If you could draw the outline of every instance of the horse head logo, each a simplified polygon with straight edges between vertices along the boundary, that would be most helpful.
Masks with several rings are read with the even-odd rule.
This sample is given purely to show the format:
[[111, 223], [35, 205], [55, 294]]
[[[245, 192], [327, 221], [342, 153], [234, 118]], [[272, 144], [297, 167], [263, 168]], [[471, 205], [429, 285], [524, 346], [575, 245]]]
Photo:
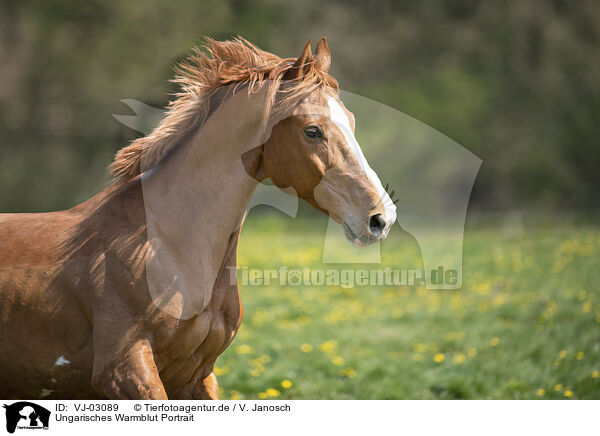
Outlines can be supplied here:
[[14, 433], [17, 427], [34, 428], [42, 428], [47, 429], [49, 425], [50, 411], [34, 403], [22, 401], [9, 405], [2, 405], [6, 410], [6, 428], [9, 433]]

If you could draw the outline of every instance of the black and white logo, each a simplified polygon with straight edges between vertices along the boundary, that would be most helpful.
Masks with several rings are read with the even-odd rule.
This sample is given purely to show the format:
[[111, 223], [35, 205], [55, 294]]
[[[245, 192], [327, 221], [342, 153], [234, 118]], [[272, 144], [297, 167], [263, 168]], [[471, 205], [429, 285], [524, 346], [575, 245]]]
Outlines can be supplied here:
[[10, 433], [14, 433], [16, 429], [48, 429], [51, 412], [45, 408], [34, 403], [23, 401], [3, 406], [6, 410], [6, 430]]

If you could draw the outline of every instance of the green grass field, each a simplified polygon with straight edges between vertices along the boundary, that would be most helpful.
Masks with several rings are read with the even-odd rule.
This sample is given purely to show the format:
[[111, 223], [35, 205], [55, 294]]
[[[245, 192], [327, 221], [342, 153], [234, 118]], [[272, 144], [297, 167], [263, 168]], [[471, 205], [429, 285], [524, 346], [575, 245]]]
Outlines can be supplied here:
[[[216, 364], [223, 399], [572, 399], [600, 399], [600, 233], [599, 229], [584, 224], [540, 225], [532, 222], [521, 235], [506, 235], [492, 225], [468, 225], [465, 235], [463, 289], [455, 291], [439, 291], [416, 287], [361, 286], [349, 289], [333, 286], [240, 286], [244, 310], [244, 319], [238, 336]], [[251, 216], [244, 228], [239, 250], [239, 264], [255, 268], [304, 267], [323, 268], [321, 257], [323, 226], [306, 221], [281, 219], [268, 216]], [[421, 265], [420, 251], [414, 238], [396, 228], [383, 246], [384, 260], [409, 268]]]

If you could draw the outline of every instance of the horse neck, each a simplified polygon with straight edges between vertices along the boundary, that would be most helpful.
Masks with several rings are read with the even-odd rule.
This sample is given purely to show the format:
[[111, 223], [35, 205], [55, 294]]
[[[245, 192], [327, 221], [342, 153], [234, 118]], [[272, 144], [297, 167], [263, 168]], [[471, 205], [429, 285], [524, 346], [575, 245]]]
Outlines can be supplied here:
[[[241, 92], [226, 101], [207, 121], [201, 129], [184, 144], [154, 173], [141, 178], [147, 221], [148, 237], [154, 253], [151, 260], [147, 262], [148, 281], [151, 295], [157, 305], [174, 316], [185, 319], [202, 312], [210, 300], [214, 284], [225, 256], [230, 235], [239, 229], [249, 201], [257, 185], [257, 181], [246, 173], [241, 158], [242, 153], [263, 143], [265, 126], [263, 96]], [[177, 294], [184, 297], [174, 305], [172, 297]]]
[[[243, 90], [239, 94], [229, 98], [185, 144], [181, 144], [176, 152], [150, 177], [142, 179], [145, 201], [151, 200], [146, 207], [167, 220], [191, 225], [186, 228], [188, 232], [202, 224], [211, 225], [215, 231], [219, 229], [230, 233], [236, 230], [227, 224], [236, 221], [244, 211], [258, 183], [246, 173], [241, 160], [241, 155], [246, 151], [261, 144], [261, 134], [264, 129], [264, 104], [261, 100], [261, 95], [249, 95]], [[204, 223], [197, 222], [199, 217], [206, 219]]]

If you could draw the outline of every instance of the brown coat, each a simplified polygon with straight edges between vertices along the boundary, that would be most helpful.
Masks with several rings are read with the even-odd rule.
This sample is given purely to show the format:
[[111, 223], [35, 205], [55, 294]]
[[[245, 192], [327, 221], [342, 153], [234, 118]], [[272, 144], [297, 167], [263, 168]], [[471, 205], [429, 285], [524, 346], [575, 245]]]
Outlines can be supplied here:
[[[148, 385], [147, 397], [164, 398], [165, 392], [171, 398], [215, 398], [217, 393], [211, 374], [214, 361], [230, 342], [241, 322], [241, 309], [237, 287], [229, 284], [227, 269], [219, 278], [206, 313], [184, 321], [174, 318], [155, 308], [148, 292], [144, 267], [136, 267], [146, 244], [145, 218], [140, 177], [123, 186], [110, 188], [87, 202], [69, 211], [44, 214], [0, 215], [0, 302], [0, 397], [5, 398], [137, 398], [144, 376], [156, 366], [164, 386]], [[106, 365], [116, 359], [128, 362], [134, 354], [142, 354], [140, 374], [121, 387], [113, 381], [130, 378], [131, 372], [122, 375], [123, 364], [93, 373], [94, 361], [107, 360]], [[227, 258], [223, 265], [234, 265], [239, 232], [230, 236]], [[116, 389], [111, 393], [105, 391], [105, 383]], [[96, 355], [93, 350], [103, 349], [103, 355]]]

